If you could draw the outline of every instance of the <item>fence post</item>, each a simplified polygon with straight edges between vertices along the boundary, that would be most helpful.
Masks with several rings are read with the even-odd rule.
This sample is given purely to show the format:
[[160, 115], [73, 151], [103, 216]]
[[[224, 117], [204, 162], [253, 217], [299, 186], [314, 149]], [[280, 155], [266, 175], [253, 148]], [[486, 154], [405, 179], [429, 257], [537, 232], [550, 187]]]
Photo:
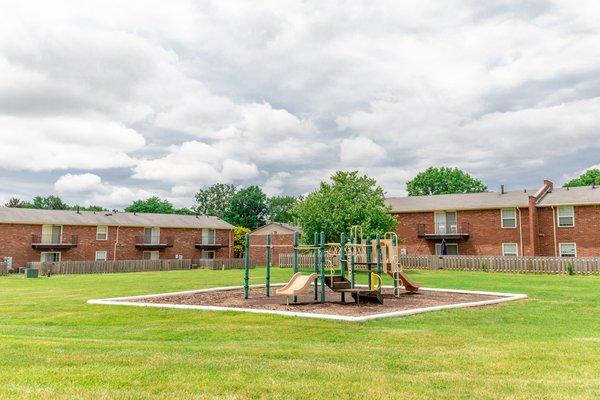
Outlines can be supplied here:
[[246, 234], [245, 237], [244, 263], [244, 298], [247, 299], [249, 298], [249, 280], [250, 258], [250, 238], [249, 234]]

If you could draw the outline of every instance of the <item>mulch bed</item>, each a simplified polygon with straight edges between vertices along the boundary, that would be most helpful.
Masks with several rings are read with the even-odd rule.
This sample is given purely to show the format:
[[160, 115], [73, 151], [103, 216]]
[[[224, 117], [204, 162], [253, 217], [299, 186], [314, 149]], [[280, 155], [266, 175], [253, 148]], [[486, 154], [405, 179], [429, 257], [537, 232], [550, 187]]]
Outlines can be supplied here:
[[286, 297], [275, 295], [276, 287], [271, 287], [271, 297], [266, 297], [264, 288], [250, 288], [250, 299], [244, 300], [242, 289], [214, 291], [132, 299], [126, 301], [161, 304], [177, 304], [215, 306], [302, 312], [328, 314], [347, 316], [362, 316], [427, 307], [474, 302], [502, 298], [501, 296], [422, 290], [415, 293], [402, 292], [399, 297], [394, 297], [392, 289], [384, 289], [384, 304], [362, 303], [357, 305], [349, 294], [346, 294], [346, 303], [341, 303], [339, 294], [326, 287], [326, 299], [325, 303], [314, 302], [313, 292], [298, 296], [298, 303], [286, 304]]

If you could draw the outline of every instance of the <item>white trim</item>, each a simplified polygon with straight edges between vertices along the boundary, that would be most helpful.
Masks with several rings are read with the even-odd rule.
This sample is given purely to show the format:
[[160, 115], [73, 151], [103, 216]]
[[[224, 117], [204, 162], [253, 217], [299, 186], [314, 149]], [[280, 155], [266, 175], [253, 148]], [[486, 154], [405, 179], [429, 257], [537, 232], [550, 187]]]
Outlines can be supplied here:
[[[108, 239], [108, 232], [109, 230], [108, 225], [99, 225], [95, 228], [97, 228], [96, 236], [96, 240], [99, 241], [107, 241]], [[100, 232], [99, 231], [99, 230], [101, 227], [106, 228], [106, 232], [105, 233], [106, 237], [104, 239], [100, 239], [98, 236]]]
[[[202, 228], [201, 231], [201, 240], [202, 244], [212, 244], [216, 244], [216, 230], [211, 228]], [[212, 241], [213, 242], [209, 243], [209, 241], [204, 242], [205, 236], [205, 231], [212, 231]], [[210, 236], [208, 233], [207, 236]]]
[[559, 256], [562, 257], [571, 257], [569, 256], [564, 256], [561, 247], [563, 245], [573, 245], [574, 249], [574, 256], [572, 257], [577, 257], [577, 246], [575, 242], [560, 242], [562, 243], [558, 243], [559, 252]]
[[[515, 229], [518, 227], [517, 214], [517, 208], [502, 208], [501, 210], [500, 208], [501, 216], [501, 228], [506, 229]], [[510, 210], [514, 211], [514, 218], [505, 218], [504, 216], [504, 212], [508, 210]], [[514, 219], [514, 226], [505, 226], [504, 221], [506, 220], [504, 219], [509, 220]]]
[[[575, 225], [575, 207], [566, 205], [564, 206], [559, 206], [556, 208], [557, 226], [558, 227], [563, 228], [567, 228], [574, 227]], [[572, 211], [572, 215], [568, 216], [563, 216], [563, 218], [572, 218], [572, 224], [570, 225], [561, 225], [560, 222], [560, 217], [561, 219], [560, 213], [560, 209], [564, 209], [569, 207]]]
[[[507, 243], [502, 243], [502, 255], [505, 256], [519, 256], [519, 247], [517, 243], [509, 242], [505, 242]], [[514, 245], [515, 247], [515, 254], [511, 254], [507, 255], [505, 250], [505, 246], [507, 245]]]
[[[192, 309], [208, 311], [225, 311], [244, 312], [260, 314], [272, 314], [284, 316], [310, 318], [356, 322], [363, 322], [371, 320], [384, 318], [399, 317], [447, 309], [472, 307], [495, 304], [528, 298], [526, 294], [519, 294], [479, 291], [432, 288], [422, 288], [418, 290], [458, 293], [488, 295], [502, 297], [497, 299], [419, 308], [375, 314], [360, 317], [304, 312], [285, 311], [261, 309], [255, 309], [236, 307], [210, 306], [175, 304], [168, 304], [146, 303], [126, 301], [143, 298], [153, 298], [172, 295], [198, 293], [240, 289], [244, 286], [230, 286], [205, 289], [166, 293], [124, 297], [88, 300], [87, 304], [115, 305], [159, 308]], [[251, 285], [251, 287], [262, 287], [265, 285]], [[391, 290], [394, 286], [382, 286]], [[273, 286], [282, 286], [284, 283], [270, 285]]]
[[[100, 250], [95, 252], [95, 261], [107, 261], [108, 259], [108, 251], [104, 250]], [[98, 256], [99, 253], [104, 253], [105, 257], [103, 259], [99, 259]]]

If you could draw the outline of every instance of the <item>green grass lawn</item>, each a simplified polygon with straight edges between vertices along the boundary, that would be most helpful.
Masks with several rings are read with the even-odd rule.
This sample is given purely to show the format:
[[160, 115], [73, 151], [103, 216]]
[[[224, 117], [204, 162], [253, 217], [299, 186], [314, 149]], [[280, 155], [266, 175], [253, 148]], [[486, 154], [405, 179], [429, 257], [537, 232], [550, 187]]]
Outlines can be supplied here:
[[[528, 294], [531, 299], [483, 308], [449, 310], [393, 319], [377, 320], [361, 324], [242, 313], [129, 307], [84, 304], [87, 299], [142, 294], [241, 284], [242, 271], [185, 271], [53, 277], [28, 280], [18, 276], [0, 277], [0, 399], [193, 399], [216, 398], [377, 399], [386, 398], [411, 399], [600, 399], [600, 277], [512, 275], [447, 271], [410, 272], [410, 276], [425, 286], [503, 291]], [[274, 269], [273, 281], [287, 280], [291, 271]], [[262, 276], [263, 270], [253, 270], [254, 276]]]

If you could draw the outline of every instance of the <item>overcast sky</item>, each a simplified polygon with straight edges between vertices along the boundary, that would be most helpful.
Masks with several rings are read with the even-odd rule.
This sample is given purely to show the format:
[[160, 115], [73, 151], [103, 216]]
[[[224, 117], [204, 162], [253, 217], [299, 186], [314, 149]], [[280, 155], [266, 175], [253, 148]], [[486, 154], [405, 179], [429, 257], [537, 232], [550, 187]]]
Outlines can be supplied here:
[[562, 184], [566, 179], [600, 163], [600, 3], [596, 1], [335, 1], [145, 1], [0, 1], [0, 202], [16, 195], [28, 199], [37, 194], [57, 194], [70, 203], [123, 207], [135, 199], [157, 195], [171, 200], [178, 206], [190, 206], [196, 190], [218, 181], [239, 185], [260, 184], [268, 194], [305, 194], [337, 169], [357, 169], [376, 178], [389, 195], [404, 195], [406, 181], [429, 165], [461, 167], [496, 190], [502, 182], [510, 189], [539, 186], [543, 177]]

